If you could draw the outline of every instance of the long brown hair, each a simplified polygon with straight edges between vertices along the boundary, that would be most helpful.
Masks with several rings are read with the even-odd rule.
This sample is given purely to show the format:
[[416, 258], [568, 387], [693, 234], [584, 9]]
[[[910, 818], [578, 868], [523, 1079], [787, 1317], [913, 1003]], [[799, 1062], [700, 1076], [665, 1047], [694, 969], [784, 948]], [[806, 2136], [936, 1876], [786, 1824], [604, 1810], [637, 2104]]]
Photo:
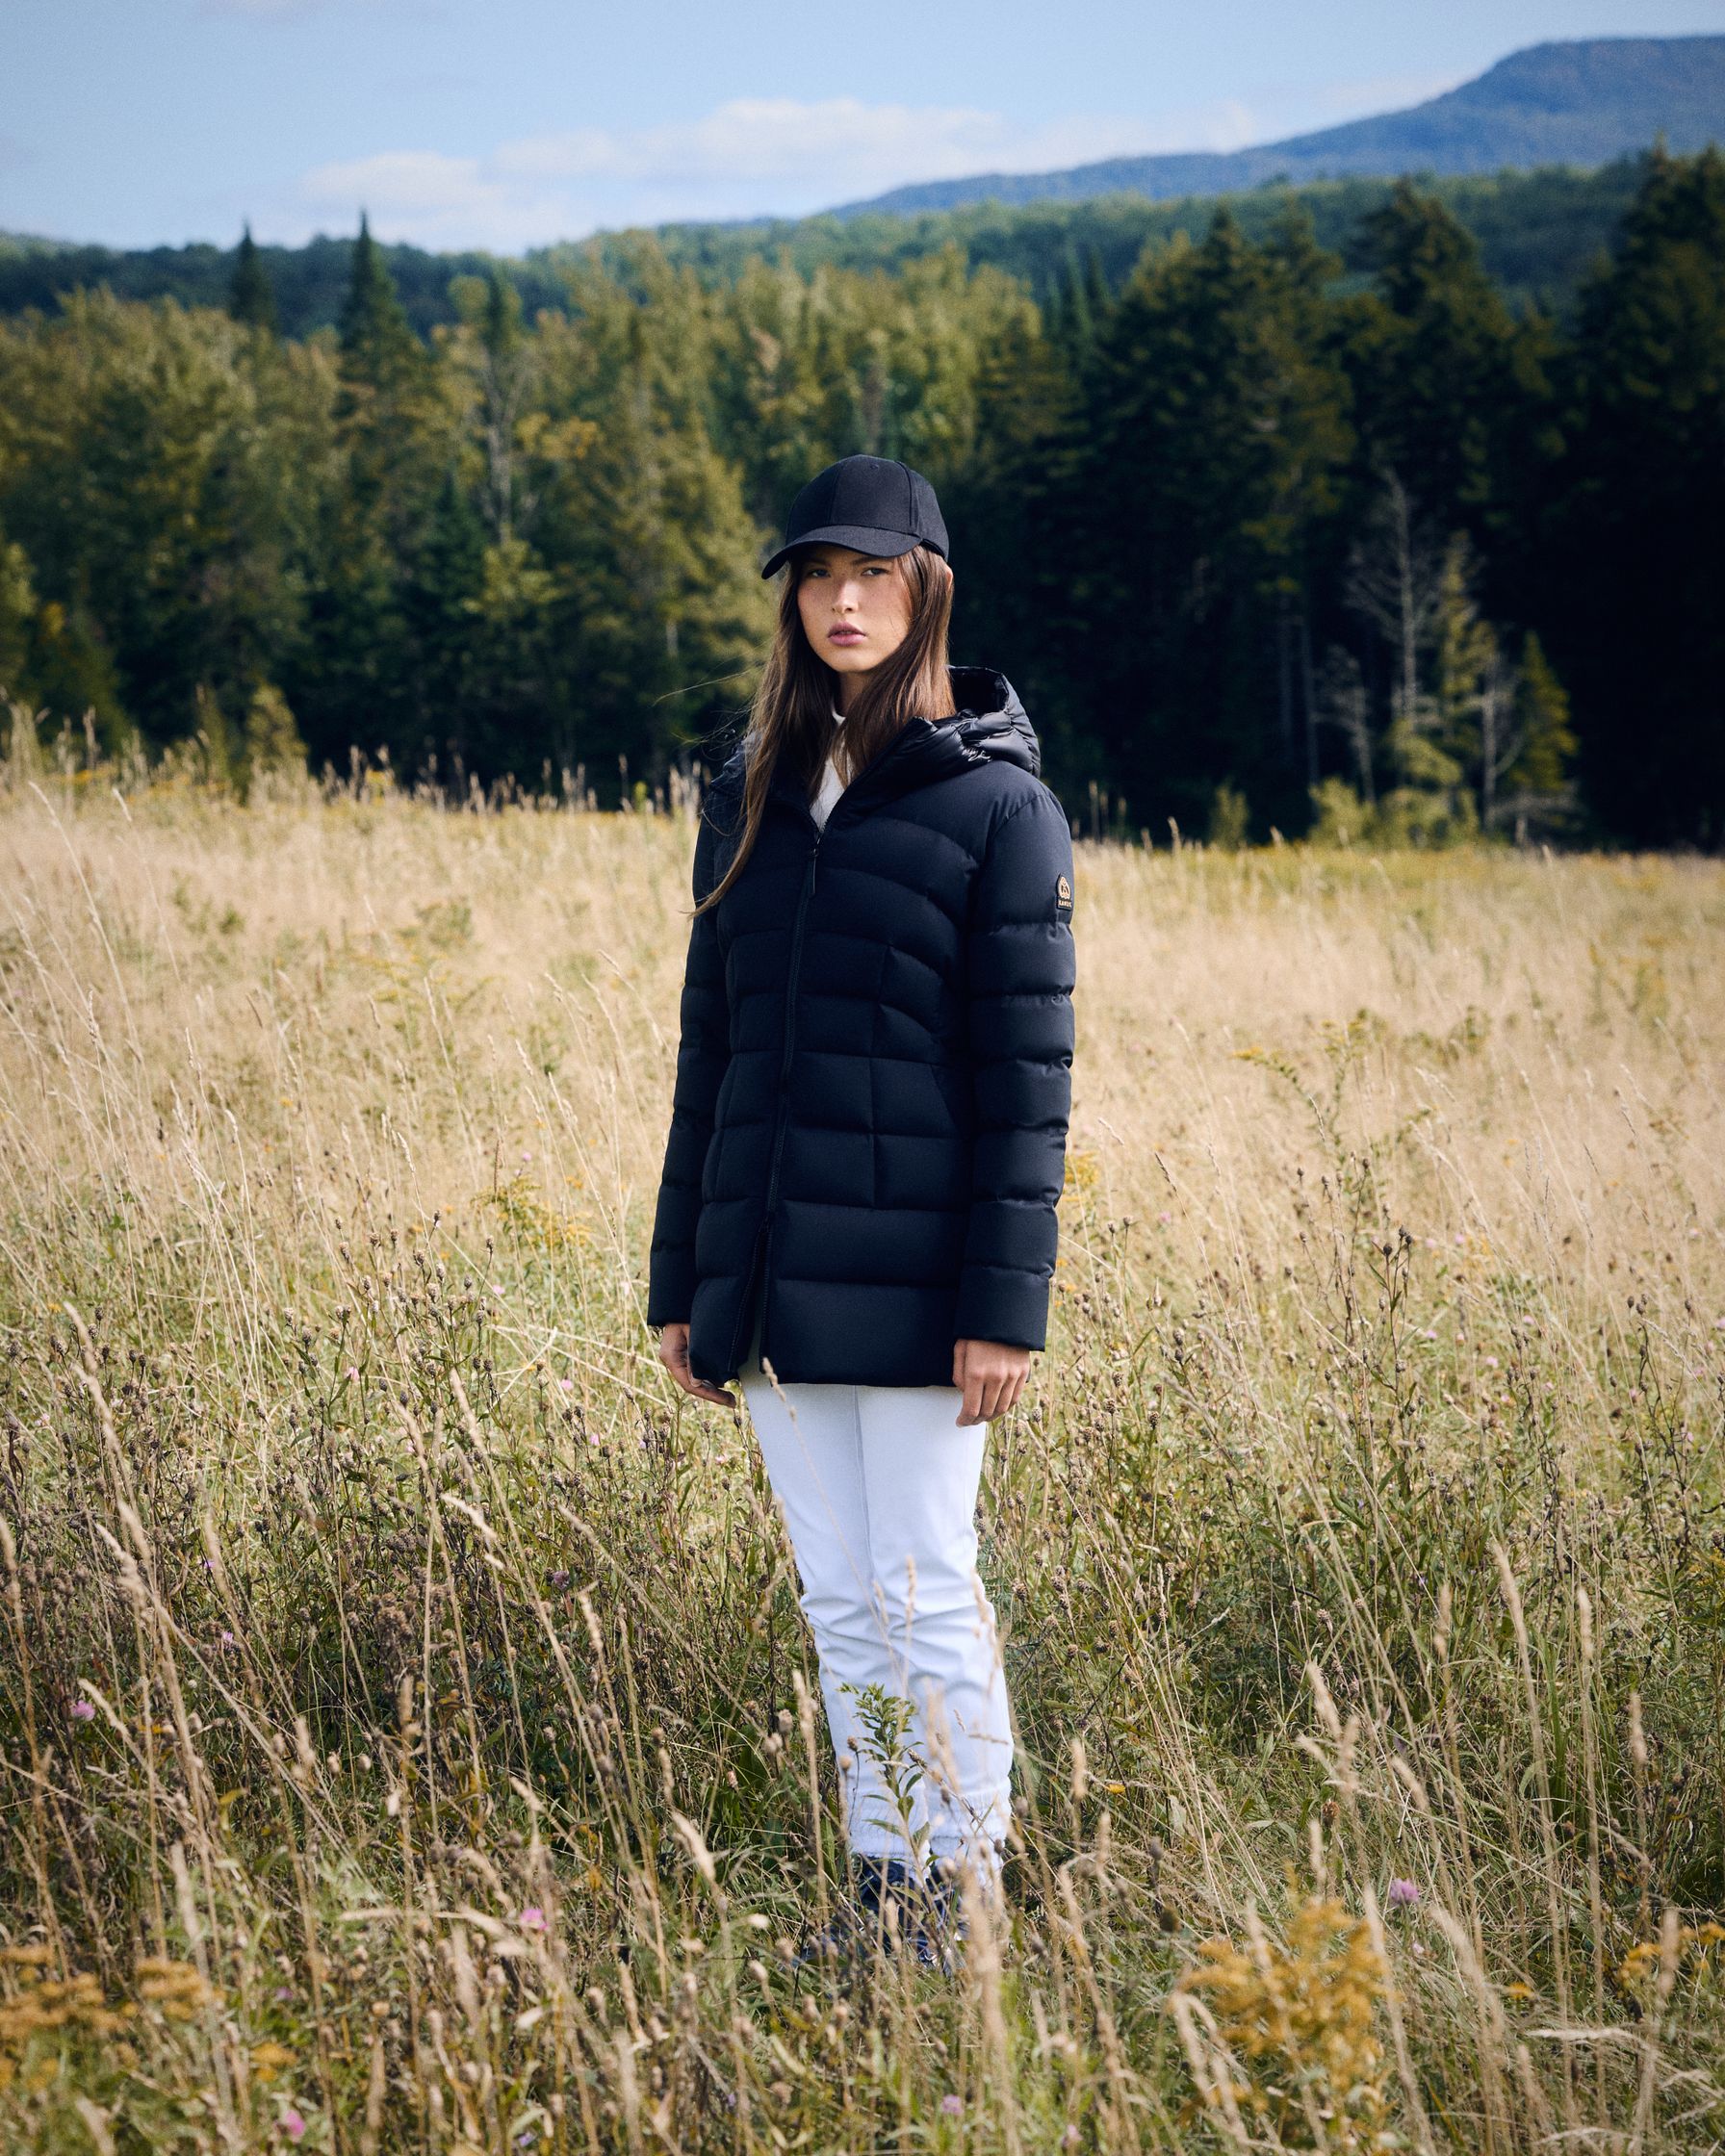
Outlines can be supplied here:
[[944, 558], [920, 543], [892, 563], [910, 594], [910, 624], [902, 644], [865, 676], [841, 728], [833, 717], [837, 677], [811, 646], [803, 627], [796, 594], [805, 553], [794, 554], [783, 573], [775, 635], [751, 708], [750, 724], [742, 743], [746, 759], [741, 839], [724, 879], [694, 910], [699, 913], [715, 904], [739, 874], [755, 843], [771, 782], [782, 757], [811, 789], [831, 754], [842, 782], [848, 784], [914, 716], [937, 721], [956, 711], [947, 671], [953, 575]]

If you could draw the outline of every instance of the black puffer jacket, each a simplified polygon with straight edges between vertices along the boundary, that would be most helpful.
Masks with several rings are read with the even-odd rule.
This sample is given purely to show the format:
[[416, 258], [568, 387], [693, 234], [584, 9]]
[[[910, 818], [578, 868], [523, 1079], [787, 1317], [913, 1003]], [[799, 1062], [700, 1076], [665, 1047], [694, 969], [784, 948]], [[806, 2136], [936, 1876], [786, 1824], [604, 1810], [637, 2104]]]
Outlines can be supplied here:
[[[952, 669], [957, 717], [912, 721], [840, 795], [822, 832], [796, 774], [776, 771], [754, 851], [726, 897], [691, 926], [672, 1118], [652, 1240], [647, 1322], [689, 1322], [693, 1373], [717, 1384], [736, 1374], [752, 1337], [757, 1296], [765, 1295], [760, 1350], [783, 1381], [914, 1386], [950, 1383], [956, 1338], [1043, 1347], [1068, 1114], [1073, 1030], [1072, 854], [1066, 813], [1041, 779], [1038, 740], [1011, 685], [992, 669]], [[743, 751], [737, 750], [707, 791], [694, 857], [696, 899], [717, 886], [740, 834]]]

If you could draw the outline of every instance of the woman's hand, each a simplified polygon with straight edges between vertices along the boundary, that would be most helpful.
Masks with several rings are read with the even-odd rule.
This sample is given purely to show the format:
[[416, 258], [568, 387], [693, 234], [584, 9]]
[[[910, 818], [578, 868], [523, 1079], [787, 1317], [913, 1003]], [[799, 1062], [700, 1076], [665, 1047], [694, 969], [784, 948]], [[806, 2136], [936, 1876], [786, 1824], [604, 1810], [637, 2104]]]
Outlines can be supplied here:
[[1020, 1347], [975, 1339], [960, 1339], [955, 1342], [952, 1383], [964, 1396], [957, 1426], [970, 1425], [1005, 1415], [1017, 1400], [1029, 1371], [1030, 1350]]
[[694, 1398], [735, 1409], [736, 1401], [729, 1391], [712, 1386], [693, 1376], [689, 1360], [689, 1326], [684, 1322], [665, 1324], [660, 1330], [658, 1354], [680, 1387]]

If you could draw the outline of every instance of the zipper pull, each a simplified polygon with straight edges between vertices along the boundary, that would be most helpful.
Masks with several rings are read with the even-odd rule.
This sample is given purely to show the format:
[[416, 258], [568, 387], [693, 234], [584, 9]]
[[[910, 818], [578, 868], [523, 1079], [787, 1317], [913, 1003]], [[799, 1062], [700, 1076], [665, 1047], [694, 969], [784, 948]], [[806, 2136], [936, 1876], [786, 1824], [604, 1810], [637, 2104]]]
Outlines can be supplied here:
[[811, 896], [816, 886], [818, 854], [822, 838], [818, 835], [811, 854], [810, 874], [810, 887]]

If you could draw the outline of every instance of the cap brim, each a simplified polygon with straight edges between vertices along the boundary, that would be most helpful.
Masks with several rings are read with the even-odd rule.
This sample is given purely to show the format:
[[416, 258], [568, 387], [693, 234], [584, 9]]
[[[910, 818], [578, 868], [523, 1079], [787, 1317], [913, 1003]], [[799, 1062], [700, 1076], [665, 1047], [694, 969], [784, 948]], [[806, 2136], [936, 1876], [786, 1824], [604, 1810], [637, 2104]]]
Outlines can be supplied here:
[[836, 526], [817, 528], [802, 534], [794, 541], [781, 548], [769, 557], [761, 572], [762, 578], [770, 578], [798, 549], [824, 543], [844, 547], [867, 555], [883, 558], [896, 557], [913, 550], [916, 545], [926, 543], [903, 532], [865, 527]]

